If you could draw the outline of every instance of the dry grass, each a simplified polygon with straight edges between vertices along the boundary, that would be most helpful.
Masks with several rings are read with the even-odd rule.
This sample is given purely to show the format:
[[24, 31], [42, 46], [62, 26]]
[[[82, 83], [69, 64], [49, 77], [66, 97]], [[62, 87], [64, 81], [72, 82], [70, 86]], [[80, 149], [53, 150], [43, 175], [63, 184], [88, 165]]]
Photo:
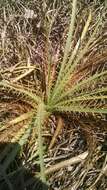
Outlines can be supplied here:
[[[40, 1], [30, 1], [15, 3], [9, 3], [9, 1], [5, 1], [0, 4], [0, 55], [0, 80], [7, 80], [16, 85], [21, 84], [26, 89], [31, 89], [32, 92], [36, 92], [40, 96], [46, 87], [44, 83], [44, 80], [47, 75], [46, 60], [47, 62], [47, 48], [50, 48], [50, 53], [54, 62], [52, 72], [51, 81], [56, 79], [57, 73], [55, 73], [55, 68], [59, 69], [58, 64], [62, 57], [71, 11], [70, 0], [64, 1], [56, 2], [54, 7], [50, 1], [47, 2], [47, 6]], [[94, 116], [82, 114], [75, 115], [75, 114], [63, 114], [50, 117], [49, 123], [46, 120], [47, 127], [43, 132], [43, 136], [45, 140], [44, 148], [46, 153], [44, 157], [45, 164], [51, 190], [105, 190], [107, 187], [107, 124], [106, 115], [100, 115]], [[3, 87], [0, 91], [0, 142], [15, 142], [24, 132], [29, 121], [29, 115], [25, 114], [32, 111], [34, 102], [31, 102], [28, 98], [8, 89], [8, 93]], [[107, 68], [107, 22], [100, 29], [94, 41], [89, 50], [75, 72], [69, 85], [74, 84], [90, 74]], [[107, 17], [107, 14], [103, 5], [103, 4], [93, 2], [88, 4], [81, 1], [78, 4], [78, 10], [77, 14], [75, 35], [74, 35], [72, 47], [74, 47], [83, 27], [87, 17], [87, 13], [90, 8], [93, 9], [93, 16], [94, 18], [86, 38], [91, 34], [95, 22], [98, 18], [98, 13], [103, 14], [103, 23]], [[38, 155], [35, 151], [37, 147], [37, 143], [36, 139], [37, 131], [33, 129], [30, 137], [23, 149], [23, 152], [20, 156], [25, 167], [30, 169], [34, 174], [39, 171], [38, 166]], [[52, 28], [50, 36], [50, 47], [46, 47], [46, 37], [48, 24], [48, 20], [52, 17], [56, 20], [52, 23]], [[77, 157], [83, 153], [83, 159]], [[106, 102], [102, 103], [106, 106]], [[35, 155], [34, 159], [31, 157]], [[104, 86], [107, 84], [105, 81]], [[59, 127], [59, 121], [61, 122]], [[73, 163], [73, 157], [75, 161]]]

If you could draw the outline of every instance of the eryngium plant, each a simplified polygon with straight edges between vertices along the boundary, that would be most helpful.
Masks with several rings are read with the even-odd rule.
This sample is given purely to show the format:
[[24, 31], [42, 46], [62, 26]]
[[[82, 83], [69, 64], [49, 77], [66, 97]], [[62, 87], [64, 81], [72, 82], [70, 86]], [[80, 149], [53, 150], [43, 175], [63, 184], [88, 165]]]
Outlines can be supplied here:
[[[72, 11], [71, 20], [70, 24], [63, 55], [60, 61], [54, 62], [50, 54], [50, 36], [52, 24], [55, 19], [49, 20], [48, 31], [46, 31], [46, 57], [42, 73], [42, 77], [38, 78], [43, 81], [39, 82], [40, 87], [30, 88], [26, 88], [22, 85], [16, 84], [15, 81], [11, 82], [7, 80], [2, 80], [0, 83], [1, 89], [7, 91], [11, 91], [22, 95], [27, 98], [32, 106], [32, 110], [30, 112], [26, 113], [19, 118], [19, 121], [29, 118], [29, 121], [34, 124], [25, 125], [26, 137], [25, 139], [29, 137], [30, 133], [30, 129], [35, 127], [38, 132], [38, 147], [40, 164], [41, 180], [46, 181], [45, 170], [43, 155], [43, 150], [42, 129], [48, 120], [50, 116], [59, 112], [60, 113], [70, 112], [89, 114], [107, 114], [107, 107], [106, 103], [107, 95], [107, 86], [106, 88], [107, 72], [106, 68], [103, 64], [103, 67], [98, 67], [96, 62], [92, 66], [90, 63], [91, 61], [88, 62], [87, 55], [89, 52], [93, 52], [97, 42], [101, 40], [99, 35], [99, 30], [102, 25], [102, 18], [100, 17], [97, 18], [95, 23], [91, 29], [92, 30], [91, 35], [89, 32], [91, 23], [95, 18], [92, 17], [92, 10], [89, 10], [88, 16], [81, 33], [80, 37], [76, 40], [75, 45], [73, 42], [75, 35], [76, 31], [75, 27], [76, 23], [77, 3], [77, 0], [73, 0], [72, 7]], [[22, 146], [24, 143], [24, 138], [20, 139], [19, 144]], [[23, 137], [22, 136], [21, 130], [19, 136]], [[41, 87], [43, 89], [40, 91]]]

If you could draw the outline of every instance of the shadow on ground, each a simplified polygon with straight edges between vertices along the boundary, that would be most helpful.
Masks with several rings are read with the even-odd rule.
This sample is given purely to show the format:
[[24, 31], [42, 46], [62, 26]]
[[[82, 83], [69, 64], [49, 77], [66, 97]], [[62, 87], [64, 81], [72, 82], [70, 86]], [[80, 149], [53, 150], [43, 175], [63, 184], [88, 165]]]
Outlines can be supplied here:
[[17, 154], [20, 150], [20, 145], [17, 143], [1, 143], [0, 141], [0, 190], [48, 190], [48, 189], [47, 185], [41, 182], [41, 180], [40, 180], [34, 176], [30, 170], [25, 168], [22, 164], [20, 160], [16, 157], [18, 157], [18, 154]]

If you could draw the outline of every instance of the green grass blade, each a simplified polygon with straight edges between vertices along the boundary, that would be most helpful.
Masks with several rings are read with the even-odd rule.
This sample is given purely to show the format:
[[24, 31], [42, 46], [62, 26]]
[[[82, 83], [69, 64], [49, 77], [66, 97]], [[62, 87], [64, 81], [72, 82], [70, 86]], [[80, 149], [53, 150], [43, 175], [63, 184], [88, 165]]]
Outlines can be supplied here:
[[[76, 53], [76, 49], [74, 49], [74, 51], [69, 60], [65, 69], [63, 73], [63, 77], [61, 81], [58, 86], [55, 86], [54, 91], [53, 89], [51, 101], [55, 101], [53, 100], [55, 99], [62, 94], [62, 92], [64, 89], [66, 85], [69, 81], [69, 80], [71, 77], [73, 71], [77, 65], [86, 53], [88, 51], [89, 45], [93, 42], [95, 34], [96, 34], [99, 24], [99, 22], [98, 22], [92, 35], [87, 43], [83, 49], [81, 50], [73, 64], [72, 63], [72, 62], [74, 58], [74, 54]], [[82, 35], [81, 38], [83, 38]], [[84, 29], [83, 32], [84, 34]], [[78, 46], [79, 44], [76, 45]], [[78, 42], [79, 42], [78, 40], [77, 44]], [[79, 47], [75, 47], [77, 48]]]
[[107, 108], [91, 108], [79, 106], [73, 105], [69, 105], [71, 106], [58, 106], [54, 107], [55, 110], [61, 112], [72, 112], [87, 113], [92, 113], [92, 114], [96, 113], [103, 114], [107, 114]]
[[72, 63], [74, 59], [80, 44], [81, 44], [88, 30], [89, 25], [91, 21], [91, 10], [90, 13], [88, 17], [87, 21], [85, 25], [82, 33], [80, 38], [77, 43], [71, 56], [70, 57], [68, 62], [64, 71], [64, 75], [67, 74], [68, 71], [68, 74], [70, 69], [70, 73], [71, 73], [77, 64], [81, 59], [85, 53], [86, 53], [89, 46], [93, 41], [94, 39], [94, 37], [97, 31], [99, 25], [99, 21], [97, 24], [93, 32], [93, 33], [86, 44], [86, 46], [82, 49], [84, 50], [81, 50], [77, 58], [74, 62], [72, 65]]
[[40, 103], [38, 107], [35, 123], [36, 128], [37, 126], [38, 134], [38, 148], [39, 156], [40, 164], [40, 168], [41, 178], [43, 182], [46, 182], [45, 171], [44, 163], [43, 152], [44, 154], [43, 148], [43, 144], [42, 133], [42, 129], [46, 115], [46, 113], [45, 108], [43, 103], [41, 103], [41, 105]]
[[[95, 91], [82, 93], [78, 92], [78, 94], [76, 95], [74, 94], [70, 96], [68, 96], [67, 100], [63, 100], [59, 102], [56, 102], [56, 105], [64, 105], [68, 104], [72, 102], [81, 101], [79, 100], [83, 101], [81, 100], [94, 99], [92, 100], [97, 99], [106, 99], [107, 96], [105, 96], [101, 95], [101, 93], [103, 93], [107, 92], [107, 87], [106, 87], [99, 89], [95, 89]], [[98, 95], [96, 94], [100, 94], [100, 95]]]
[[56, 99], [55, 103], [62, 100], [63, 99], [69, 96], [71, 96], [77, 89], [77, 91], [83, 86], [90, 83], [92, 81], [96, 82], [94, 81], [99, 80], [97, 79], [107, 74], [107, 71], [104, 71], [98, 74], [99, 73], [97, 73], [92, 76], [91, 76], [87, 79], [85, 79], [77, 84], [69, 90], [66, 92], [61, 95], [63, 96], [59, 96], [58, 99]]
[[67, 61], [69, 53], [71, 48], [70, 48], [73, 35], [75, 22], [76, 16], [77, 1], [78, 0], [73, 0], [72, 8], [72, 12], [70, 25], [68, 33], [68, 37], [67, 38], [65, 47], [63, 60], [61, 66], [58, 77], [56, 84], [59, 83], [61, 76], [64, 70], [65, 65]]
[[[76, 96], [77, 98], [83, 96], [89, 96], [103, 93], [107, 92], [107, 87], [102, 87], [101, 89], [97, 88], [95, 90], [91, 91], [87, 91], [83, 93], [78, 92], [78, 95]], [[71, 96], [68, 98], [72, 97], [73, 99], [73, 96]]]
[[59, 106], [63, 106], [66, 105], [64, 106], [69, 105], [74, 102], [78, 102], [81, 101], [79, 102], [83, 101], [94, 100], [106, 100], [107, 99], [107, 95], [104, 96], [104, 95], [100, 96], [85, 96], [81, 97], [73, 98], [63, 101], [58, 104], [55, 105]]
[[24, 90], [21, 86], [17, 85], [14, 85], [6, 81], [1, 81], [0, 84], [0, 86], [4, 86], [2, 87], [6, 88], [4, 87], [9, 88], [16, 91], [29, 97], [37, 103], [39, 103], [41, 101], [40, 97], [39, 97], [35, 94], [34, 94], [27, 90]]

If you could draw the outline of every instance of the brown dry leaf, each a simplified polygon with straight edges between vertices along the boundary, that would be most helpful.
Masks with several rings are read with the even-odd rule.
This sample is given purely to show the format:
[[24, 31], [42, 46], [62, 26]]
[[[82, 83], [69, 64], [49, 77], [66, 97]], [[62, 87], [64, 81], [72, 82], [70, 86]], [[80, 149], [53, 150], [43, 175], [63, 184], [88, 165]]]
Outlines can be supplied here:
[[60, 116], [58, 119], [58, 123], [54, 134], [50, 143], [49, 148], [50, 150], [54, 145], [55, 143], [57, 138], [61, 131], [64, 126], [63, 120]]

